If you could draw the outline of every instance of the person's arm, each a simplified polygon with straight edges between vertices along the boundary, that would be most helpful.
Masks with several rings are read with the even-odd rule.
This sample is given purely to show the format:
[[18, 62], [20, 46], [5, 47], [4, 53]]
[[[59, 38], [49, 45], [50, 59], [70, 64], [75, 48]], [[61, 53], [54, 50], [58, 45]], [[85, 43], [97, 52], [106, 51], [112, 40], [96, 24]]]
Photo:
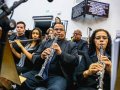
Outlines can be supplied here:
[[26, 55], [29, 60], [31, 60], [33, 55], [34, 54], [32, 54], [26, 50], [24, 46], [23, 46], [19, 40], [15, 40], [15, 41], [20, 48], [21, 48], [22, 52]]
[[82, 56], [81, 62], [79, 64], [77, 69], [76, 76], [78, 82], [82, 82], [82, 81], [86, 80], [87, 77], [89, 77], [88, 71], [89, 65], [92, 63], [90, 61], [92, 60], [89, 60], [89, 57]]
[[16, 57], [20, 59], [21, 58], [21, 54], [16, 51], [13, 47], [11, 43], [10, 45], [11, 49], [13, 53]]
[[33, 54], [32, 57], [32, 63], [36, 65], [39, 63], [39, 65], [41, 65], [45, 62], [44, 61], [41, 57], [41, 53], [43, 52], [46, 41], [42, 43], [41, 44], [38, 48]]
[[32, 54], [26, 50], [24, 46], [21, 45], [20, 47], [22, 51], [27, 57], [30, 61], [31, 60], [33, 55], [34, 54]]
[[101, 64], [97, 63], [92, 63], [89, 67], [89, 69], [84, 71], [83, 74], [84, 78], [85, 78], [91, 75], [95, 74], [100, 71], [103, 70], [103, 66]]
[[78, 55], [77, 49], [74, 43], [72, 42], [67, 42], [67, 45], [64, 46], [66, 47], [64, 51], [61, 51], [61, 54], [59, 54], [59, 58], [61, 58], [62, 62], [68, 63], [76, 66], [78, 63], [79, 56]]
[[91, 75], [89, 70], [85, 70], [83, 73], [84, 78], [86, 78]]
[[84, 41], [82, 48], [82, 51], [87, 52], [88, 52], [88, 45], [87, 41]]

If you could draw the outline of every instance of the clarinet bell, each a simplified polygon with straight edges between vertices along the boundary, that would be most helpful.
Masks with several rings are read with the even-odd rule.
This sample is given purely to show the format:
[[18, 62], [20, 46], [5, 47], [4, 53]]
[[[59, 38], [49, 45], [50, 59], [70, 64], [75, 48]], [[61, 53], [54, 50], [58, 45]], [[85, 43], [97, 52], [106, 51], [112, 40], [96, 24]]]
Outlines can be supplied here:
[[43, 78], [40, 74], [36, 74], [35, 77], [35, 78], [39, 80], [43, 80]]

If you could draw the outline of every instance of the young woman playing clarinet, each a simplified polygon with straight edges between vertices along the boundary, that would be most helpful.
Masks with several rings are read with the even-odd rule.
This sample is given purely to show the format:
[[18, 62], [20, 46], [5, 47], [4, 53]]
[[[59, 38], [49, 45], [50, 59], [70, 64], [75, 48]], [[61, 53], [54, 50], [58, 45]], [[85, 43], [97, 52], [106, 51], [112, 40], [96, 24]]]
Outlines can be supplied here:
[[102, 29], [98, 29], [94, 31], [90, 39], [89, 53], [90, 59], [89, 57], [87, 58], [82, 58], [85, 60], [81, 60], [81, 62], [79, 68], [79, 72], [77, 74], [77, 80], [78, 85], [77, 90], [110, 90], [110, 85], [111, 63], [111, 37], [107, 30]]

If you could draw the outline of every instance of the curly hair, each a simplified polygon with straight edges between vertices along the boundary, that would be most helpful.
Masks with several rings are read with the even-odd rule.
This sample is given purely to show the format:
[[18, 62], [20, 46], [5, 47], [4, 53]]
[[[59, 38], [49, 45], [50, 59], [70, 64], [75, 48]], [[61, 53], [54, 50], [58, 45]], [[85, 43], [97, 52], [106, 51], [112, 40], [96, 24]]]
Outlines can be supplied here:
[[96, 51], [96, 50], [95, 46], [96, 48], [94, 40], [95, 38], [96, 33], [102, 31], [106, 33], [108, 37], [108, 42], [107, 46], [105, 50], [107, 54], [111, 55], [111, 43], [112, 45], [111, 41], [112, 43], [111, 37], [108, 31], [103, 29], [98, 29], [94, 31], [90, 38], [89, 47], [89, 55], [91, 55], [95, 53]]

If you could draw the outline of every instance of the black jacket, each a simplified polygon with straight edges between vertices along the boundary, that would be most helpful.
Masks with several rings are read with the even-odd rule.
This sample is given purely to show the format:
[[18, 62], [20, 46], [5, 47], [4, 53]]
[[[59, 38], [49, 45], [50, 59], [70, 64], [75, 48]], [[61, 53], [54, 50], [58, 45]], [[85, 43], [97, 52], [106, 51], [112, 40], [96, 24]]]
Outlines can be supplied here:
[[[84, 78], [83, 76], [83, 72], [88, 69], [91, 64], [97, 62], [98, 62], [98, 58], [97, 58], [96, 54], [95, 54], [91, 55], [91, 56], [86, 58], [84, 57], [83, 57], [79, 66], [79, 70], [77, 74], [77, 82], [79, 89], [80, 87], [83, 88], [87, 88], [87, 86], [89, 90], [89, 87], [93, 88], [97, 90], [98, 80], [97, 82], [98, 76], [97, 74], [92, 75], [87, 78]], [[104, 87], [103, 85], [104, 89], [105, 90], [110, 90], [110, 76], [106, 71], [104, 75], [104, 81], [103, 79], [104, 85], [103, 83]], [[111, 58], [109, 57], [111, 56], [105, 55], [108, 56], [109, 60]]]
[[[59, 64], [59, 68], [61, 69], [62, 75], [64, 77], [68, 79], [72, 78], [72, 73], [73, 75], [74, 70], [78, 63], [78, 55], [76, 47], [74, 43], [70, 41], [62, 40], [64, 41], [58, 40], [58, 42], [57, 42], [61, 48], [62, 50], [62, 51], [61, 55], [56, 55], [54, 59], [57, 59], [57, 60]], [[43, 61], [40, 57], [41, 52], [52, 45], [53, 40], [49, 40], [47, 41], [41, 45], [37, 51], [33, 56], [33, 60], [32, 60], [35, 65], [36, 65], [35, 70], [40, 70], [43, 63], [44, 63], [44, 59]], [[54, 62], [56, 60], [53, 60], [53, 61]]]
[[81, 39], [81, 40], [76, 42], [77, 41], [75, 41], [77, 48], [79, 55], [82, 55], [87, 53], [88, 55], [88, 45], [87, 41]]

